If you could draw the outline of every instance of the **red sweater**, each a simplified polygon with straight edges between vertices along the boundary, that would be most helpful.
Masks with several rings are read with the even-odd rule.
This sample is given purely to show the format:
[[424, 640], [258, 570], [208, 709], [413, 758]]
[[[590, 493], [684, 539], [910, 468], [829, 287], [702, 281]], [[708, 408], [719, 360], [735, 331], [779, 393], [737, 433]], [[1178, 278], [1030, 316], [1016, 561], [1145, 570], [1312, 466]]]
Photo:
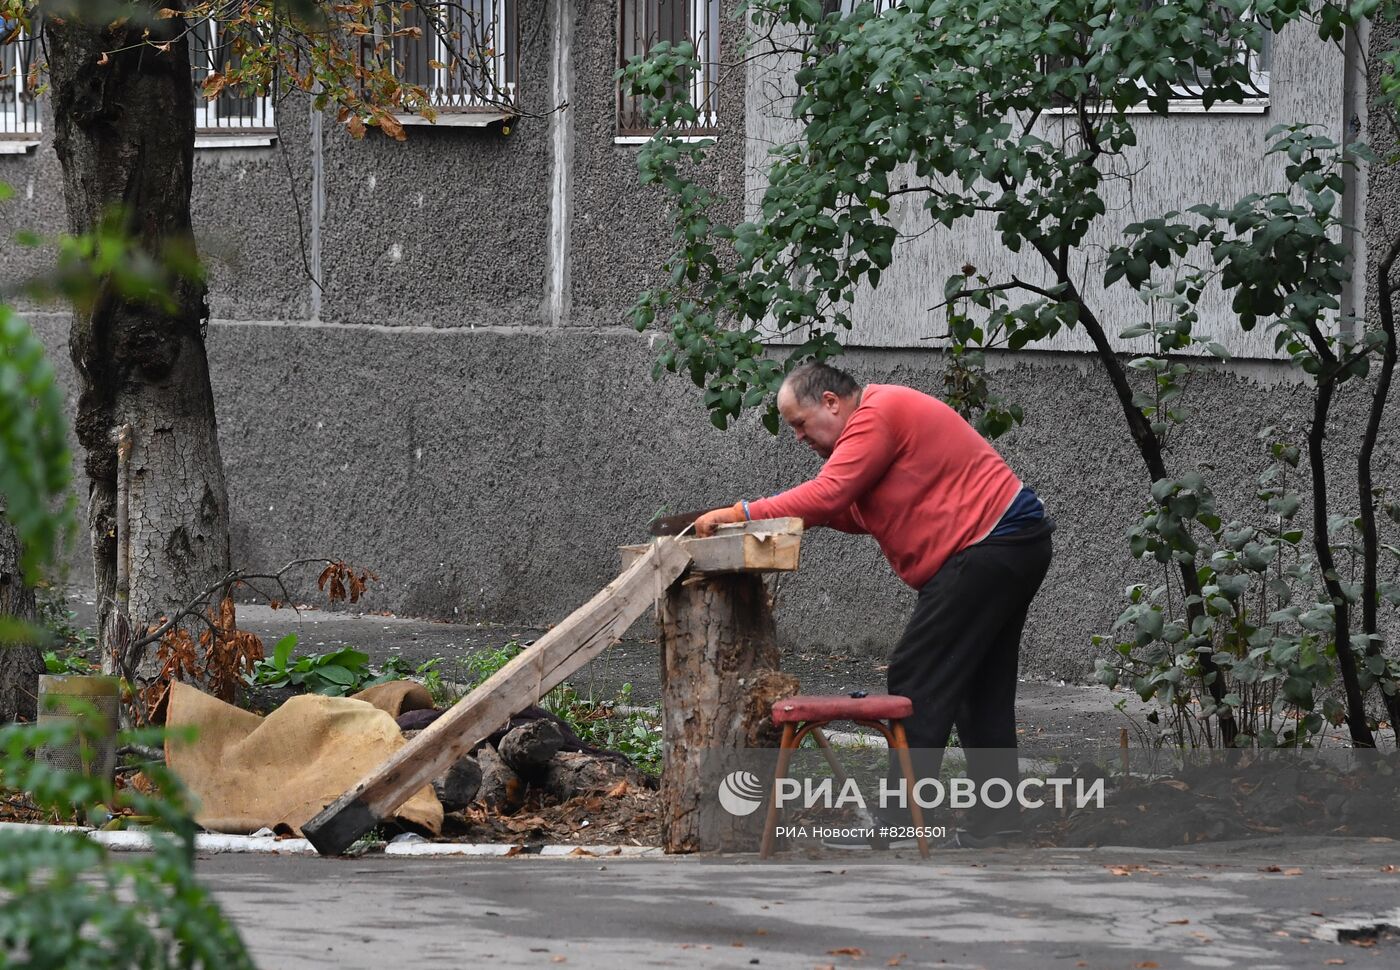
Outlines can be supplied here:
[[868, 385], [818, 477], [771, 498], [749, 502], [753, 519], [793, 516], [803, 519], [806, 527], [826, 525], [843, 531], [872, 534], [900, 578], [916, 589], [922, 588], [951, 556], [986, 537], [1013, 502], [1023, 485], [996, 451], [950, 406], [914, 389], [894, 385]]

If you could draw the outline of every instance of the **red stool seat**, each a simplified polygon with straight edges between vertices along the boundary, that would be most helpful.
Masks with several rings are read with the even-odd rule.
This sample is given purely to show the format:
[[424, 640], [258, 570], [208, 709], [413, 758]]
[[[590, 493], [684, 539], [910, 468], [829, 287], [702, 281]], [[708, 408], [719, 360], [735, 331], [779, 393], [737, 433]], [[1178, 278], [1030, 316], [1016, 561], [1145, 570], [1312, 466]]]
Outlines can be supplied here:
[[846, 695], [797, 695], [776, 701], [772, 709], [772, 720], [775, 724], [838, 720], [876, 720], [905, 719], [913, 713], [912, 701], [907, 697], [896, 695], [873, 695], [857, 698]]

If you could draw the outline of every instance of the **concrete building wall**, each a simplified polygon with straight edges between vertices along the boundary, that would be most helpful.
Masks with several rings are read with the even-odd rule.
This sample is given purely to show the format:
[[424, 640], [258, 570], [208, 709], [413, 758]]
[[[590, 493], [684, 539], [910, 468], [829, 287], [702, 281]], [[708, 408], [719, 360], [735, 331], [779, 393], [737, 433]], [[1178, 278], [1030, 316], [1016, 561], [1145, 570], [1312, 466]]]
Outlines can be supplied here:
[[[751, 415], [725, 434], [710, 427], [696, 391], [683, 377], [652, 383], [653, 339], [627, 327], [626, 309], [665, 259], [669, 231], [657, 197], [636, 187], [635, 147], [613, 144], [615, 5], [594, 0], [528, 1], [522, 8], [521, 101], [529, 112], [510, 132], [413, 129], [403, 145], [374, 134], [357, 143], [291, 98], [279, 112], [280, 138], [272, 148], [197, 152], [195, 222], [213, 266], [209, 352], [233, 513], [235, 561], [273, 567], [299, 555], [327, 554], [371, 567], [383, 580], [368, 608], [469, 621], [555, 623], [617, 573], [616, 545], [641, 540], [650, 516], [773, 493], [816, 472], [815, 458], [785, 438], [773, 439]], [[1042, 492], [1059, 523], [1054, 564], [1025, 634], [1026, 674], [1078, 679], [1092, 668], [1091, 634], [1106, 631], [1119, 611], [1125, 584], [1154, 576], [1128, 558], [1123, 533], [1140, 511], [1146, 480], [1099, 368], [1083, 353], [1022, 353], [993, 360], [998, 389], [1027, 406], [1028, 423], [997, 443], [1015, 469]], [[912, 600], [869, 540], [819, 530], [806, 539], [802, 571], [775, 581], [780, 634], [791, 650], [880, 654], [897, 638]], [[1307, 423], [1306, 391], [1283, 365], [1262, 362], [1210, 368], [1191, 388], [1191, 401], [1209, 417], [1172, 444], [1175, 468], [1208, 463], [1226, 508], [1243, 515], [1266, 457], [1255, 433], [1271, 424], [1300, 439]], [[862, 380], [903, 382], [937, 393], [943, 364], [904, 328], [863, 336], [845, 362]], [[0, 179], [17, 185], [16, 222], [54, 232], [63, 226], [56, 160], [47, 143], [31, 156], [0, 156]], [[743, 86], [734, 84], [722, 96], [720, 138], [705, 173], [737, 212], [755, 144]], [[35, 307], [31, 315], [68, 382], [65, 315]], [[1400, 431], [1387, 427], [1376, 480], [1400, 485]], [[1364, 404], [1354, 391], [1340, 399], [1336, 447], [1345, 454]], [[0, 251], [5, 280], [43, 265], [39, 256], [9, 247]], [[1184, 119], [1202, 140], [1195, 155], [1214, 158], [1211, 139], [1232, 121]], [[734, 50], [739, 25], [729, 23], [725, 49]], [[316, 297], [305, 264], [325, 285]], [[902, 306], [931, 306], [911, 292]], [[1339, 509], [1355, 504], [1338, 488]]]

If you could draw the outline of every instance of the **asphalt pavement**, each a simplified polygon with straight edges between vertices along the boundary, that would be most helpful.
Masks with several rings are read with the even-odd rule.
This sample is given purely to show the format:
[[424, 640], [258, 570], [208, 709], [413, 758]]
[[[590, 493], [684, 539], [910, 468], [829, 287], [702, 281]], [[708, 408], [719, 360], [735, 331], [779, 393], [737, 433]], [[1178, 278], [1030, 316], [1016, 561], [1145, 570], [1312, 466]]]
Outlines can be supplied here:
[[[327, 967], [404, 968], [436, 966], [532, 967], [831, 968], [895, 966], [1011, 970], [1055, 968], [1393, 967], [1400, 964], [1400, 843], [1385, 840], [1297, 838], [1166, 850], [1125, 848], [981, 850], [937, 849], [926, 863], [913, 852], [855, 853], [820, 850], [814, 858], [761, 862], [754, 856], [627, 858], [542, 857], [422, 859], [370, 856], [351, 859], [218, 855], [200, 858], [197, 870], [240, 929], [263, 970]], [[440, 656], [448, 678], [471, 653], [538, 637], [542, 629], [436, 623], [374, 614], [361, 615], [240, 606], [240, 625], [271, 642], [296, 631], [302, 653], [358, 646], [378, 662], [397, 655], [415, 664]], [[1081, 685], [1021, 683], [1017, 714], [1025, 742], [1116, 744], [1119, 730], [1145, 713], [1137, 697]], [[655, 642], [628, 640], [612, 648], [573, 679], [577, 687], [606, 697], [630, 682], [633, 704], [656, 703], [659, 674]], [[789, 654], [782, 663], [813, 693], [882, 688], [884, 673], [879, 658]], [[92, 612], [79, 593], [73, 603], [80, 625]]]
[[945, 851], [922, 863], [913, 852], [832, 856], [798, 864], [734, 857], [641, 859], [533, 858], [439, 860], [278, 858], [218, 855], [198, 862], [200, 877], [238, 925], [260, 966], [269, 970], [321, 967], [383, 967], [782, 968], [938, 967], [1002, 970], [1173, 968], [1380, 968], [1400, 965], [1400, 844], [1324, 839], [1301, 847], [1296, 840], [1284, 846], [1255, 843], [1176, 851], [1101, 848], [1092, 850]]

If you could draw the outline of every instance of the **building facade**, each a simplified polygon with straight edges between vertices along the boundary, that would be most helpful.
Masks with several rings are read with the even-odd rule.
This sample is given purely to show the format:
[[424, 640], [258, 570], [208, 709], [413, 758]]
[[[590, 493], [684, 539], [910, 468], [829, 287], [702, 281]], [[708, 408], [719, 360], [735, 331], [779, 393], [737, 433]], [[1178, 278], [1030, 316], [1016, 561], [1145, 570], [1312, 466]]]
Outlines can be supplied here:
[[[708, 63], [735, 64], [744, 31], [726, 0], [479, 0], [470, 25], [491, 56], [483, 71], [514, 100], [518, 118], [464, 98], [429, 45], [403, 55], [444, 108], [437, 125], [410, 124], [404, 143], [373, 132], [360, 141], [298, 93], [276, 100], [224, 95], [200, 109], [193, 218], [211, 274], [208, 346], [232, 509], [235, 563], [258, 567], [323, 553], [371, 567], [384, 581], [370, 608], [465, 621], [554, 623], [617, 574], [617, 545], [641, 540], [650, 517], [777, 491], [816, 472], [815, 459], [748, 416], [725, 434], [712, 428], [696, 391], [684, 378], [651, 381], [657, 338], [631, 329], [628, 311], [636, 294], [657, 278], [671, 243], [664, 198], [637, 183], [636, 153], [649, 132], [614, 80], [619, 61], [654, 40], [694, 38]], [[1145, 502], [1145, 475], [1102, 374], [1081, 339], [1072, 333], [1041, 349], [993, 357], [998, 390], [1024, 405], [1028, 420], [997, 445], [1057, 517], [1056, 559], [1025, 634], [1025, 668], [1031, 675], [1080, 679], [1093, 667], [1091, 634], [1106, 631], [1121, 608], [1124, 585], [1150, 574], [1130, 559], [1123, 534]], [[1297, 28], [1252, 67], [1259, 87], [1247, 105], [1205, 110], [1186, 95], [1167, 117], [1143, 117], [1138, 175], [1117, 197], [1106, 234], [1136, 218], [1203, 201], [1231, 201], [1260, 186], [1264, 132], [1279, 122], [1315, 122], [1340, 140], [1364, 133], [1368, 86], [1357, 44], [1342, 51]], [[860, 379], [940, 390], [944, 360], [935, 347], [943, 279], [967, 261], [990, 273], [1013, 269], [989, 225], [953, 234], [927, 231], [916, 207], [891, 213], [906, 239], [879, 291], [861, 300], [845, 363]], [[803, 570], [776, 582], [780, 637], [800, 652], [880, 653], [897, 638], [912, 599], [869, 540], [820, 532], [806, 539]], [[1174, 466], [1209, 463], [1219, 493], [1247, 502], [1267, 457], [1255, 434], [1267, 424], [1304, 436], [1308, 394], [1265, 336], [1224, 337], [1236, 359], [1207, 369], [1190, 394], [1214, 419], [1192, 424], [1174, 445]], [[700, 115], [696, 133], [716, 139], [701, 176], [736, 216], [762, 193], [767, 145], [787, 134], [772, 67], [756, 64], [703, 71], [691, 93]], [[0, 112], [0, 178], [18, 190], [6, 207], [15, 224], [56, 233], [64, 227], [58, 164], [48, 140], [47, 106], [12, 75]], [[1388, 171], [1363, 177], [1350, 198], [1358, 220], [1379, 233], [1396, 196]], [[31, 306], [26, 314], [64, 365], [66, 314]], [[1105, 294], [1102, 315], [1115, 333], [1141, 312], [1124, 292]], [[5, 244], [3, 279], [41, 269], [42, 253]], [[1397, 434], [1387, 431], [1376, 479], [1400, 485]], [[1359, 396], [1338, 403], [1339, 436], [1360, 426]], [[1365, 246], [1358, 248], [1357, 280], [1367, 279]]]

